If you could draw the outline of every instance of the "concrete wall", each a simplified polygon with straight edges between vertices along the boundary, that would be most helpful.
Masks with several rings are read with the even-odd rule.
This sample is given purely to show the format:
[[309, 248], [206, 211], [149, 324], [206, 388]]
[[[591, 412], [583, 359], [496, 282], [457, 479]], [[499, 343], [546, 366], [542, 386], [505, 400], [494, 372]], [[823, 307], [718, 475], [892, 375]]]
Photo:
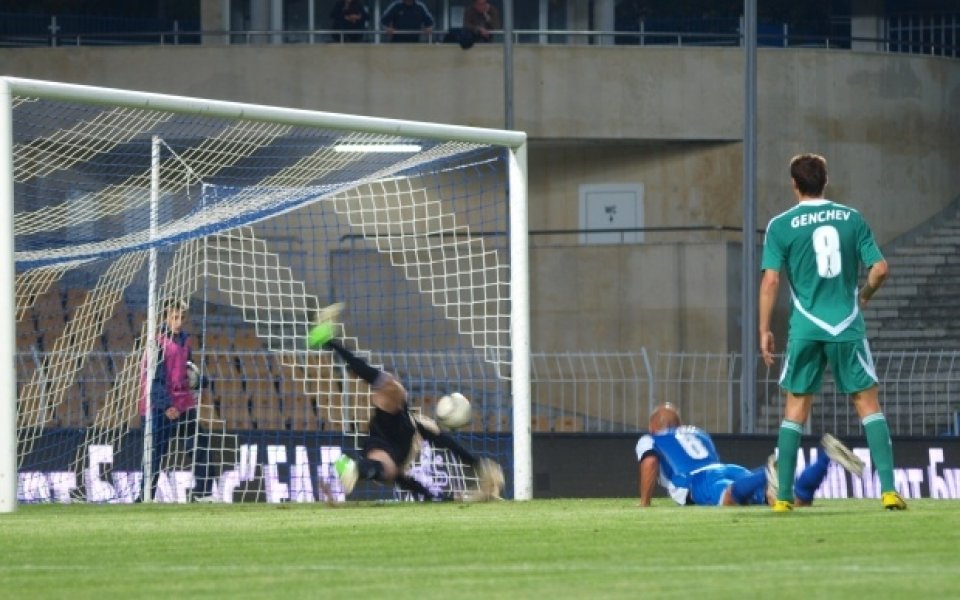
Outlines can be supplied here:
[[[579, 226], [579, 185], [591, 183], [643, 183], [647, 227], [739, 225], [741, 216], [742, 55], [739, 49], [705, 48], [538, 46], [515, 47], [515, 124], [530, 134], [530, 229], [573, 229]], [[960, 62], [936, 58], [841, 51], [763, 49], [759, 56], [759, 225], [792, 204], [786, 164], [794, 153], [813, 150], [828, 157], [831, 173], [830, 197], [860, 207], [884, 243], [926, 221], [960, 193]], [[0, 52], [1, 74], [320, 110], [494, 127], [503, 123], [502, 54], [499, 46], [476, 47], [466, 52], [453, 45], [360, 45], [218, 46], [194, 47], [7, 49]], [[649, 233], [644, 244], [613, 247], [580, 247], [575, 236], [533, 236], [532, 241], [534, 349], [548, 351], [575, 348], [632, 349], [642, 344], [652, 348], [717, 351], [738, 346], [736, 310], [727, 300], [739, 298], [737, 264], [728, 257], [730, 233]]]
[[816, 151], [828, 158], [830, 177], [827, 197], [857, 206], [871, 222], [881, 244], [932, 217], [960, 193], [960, 61], [863, 53], [836, 53], [818, 50], [810, 51], [764, 53], [761, 68], [759, 110], [758, 192], [760, 197], [760, 224], [790, 205], [787, 162], [798, 151]]
[[720, 351], [727, 348], [728, 319], [726, 302], [728, 255], [723, 244], [672, 243], [587, 247], [534, 248], [531, 252], [532, 275], [531, 290], [535, 314], [532, 324], [533, 348], [554, 350], [575, 349], [634, 350], [642, 346], [659, 350], [694, 349]]

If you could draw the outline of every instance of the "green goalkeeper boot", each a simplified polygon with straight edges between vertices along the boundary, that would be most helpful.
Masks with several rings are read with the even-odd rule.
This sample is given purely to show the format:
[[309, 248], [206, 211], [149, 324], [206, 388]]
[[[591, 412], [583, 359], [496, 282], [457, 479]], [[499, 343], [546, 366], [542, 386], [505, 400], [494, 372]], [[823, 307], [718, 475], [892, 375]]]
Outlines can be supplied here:
[[307, 344], [310, 349], [320, 349], [325, 344], [335, 337], [335, 327], [334, 323], [340, 315], [344, 307], [344, 303], [334, 303], [320, 310], [313, 326], [308, 333]]
[[358, 479], [358, 471], [356, 462], [347, 455], [342, 455], [334, 462], [334, 468], [343, 489], [345, 495], [349, 495], [353, 490]]

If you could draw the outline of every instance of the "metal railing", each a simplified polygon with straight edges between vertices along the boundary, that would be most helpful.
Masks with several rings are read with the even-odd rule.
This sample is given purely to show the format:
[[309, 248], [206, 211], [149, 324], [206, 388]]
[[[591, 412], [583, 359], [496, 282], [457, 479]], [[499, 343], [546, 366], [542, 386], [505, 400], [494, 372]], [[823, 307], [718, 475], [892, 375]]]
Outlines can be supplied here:
[[[154, 45], [198, 44], [206, 39], [241, 45], [270, 44], [386, 43], [390, 40], [386, 32], [378, 28], [360, 32], [325, 29], [286, 29], [202, 30], [194, 23], [181, 24], [177, 21], [142, 20], [142, 25], [124, 29], [121, 20], [69, 17], [10, 14], [0, 14], [5, 26], [0, 28], [0, 47]], [[848, 49], [857, 43], [885, 52], [922, 54], [957, 58], [960, 54], [960, 14], [937, 15], [891, 15], [882, 20], [885, 36], [877, 38], [851, 36], [846, 21], [843, 27], [817, 27], [775, 22], [760, 22], [757, 43], [765, 47]], [[515, 29], [512, 33], [514, 44], [555, 45], [718, 47], [740, 45], [742, 27], [740, 18], [717, 19], [654, 19], [639, 21], [633, 30]], [[421, 35], [423, 43], [458, 43], [460, 28], [452, 28]], [[501, 32], [496, 32], [495, 40], [503, 41]]]
[[[642, 348], [635, 352], [533, 353], [531, 357], [532, 430], [537, 433], [629, 433], [645, 431], [652, 407], [667, 400], [678, 407], [685, 420], [719, 434], [744, 431], [739, 419], [741, 355], [733, 353], [651, 352]], [[307, 397], [316, 386], [305, 386], [280, 365], [275, 354], [267, 351], [219, 351], [202, 363], [212, 383], [209, 394], [229, 428], [294, 429], [329, 430], [324, 409]], [[881, 387], [881, 402], [893, 435], [910, 436], [960, 435], [960, 351], [917, 350], [906, 352], [878, 352], [873, 356]], [[405, 352], [374, 355], [374, 360], [401, 375], [415, 397], [415, 403], [429, 413], [441, 392], [461, 388], [474, 402], [476, 432], [507, 433], [512, 429], [508, 382], [492, 380], [481, 355], [469, 352], [458, 355]], [[122, 352], [92, 352], [61, 405], [52, 409], [50, 427], [87, 427], [93, 424], [108, 389], [127, 356]], [[862, 436], [860, 421], [848, 397], [837, 392], [829, 373], [814, 404], [809, 428], [815, 432], [827, 431], [841, 435]], [[760, 434], [776, 434], [783, 416], [783, 404], [778, 384], [778, 371], [759, 364], [756, 384], [759, 405], [753, 431]], [[41, 352], [20, 352], [17, 356], [19, 386], [29, 381], [45, 356]]]
[[138, 19], [65, 15], [52, 15], [0, 13], [0, 47], [82, 46], [176, 45], [201, 43], [200, 24], [194, 21], [183, 23], [177, 20], [157, 19]]
[[886, 19], [886, 51], [930, 55], [957, 58], [960, 54], [960, 14], [940, 14], [938, 15], [899, 15], [891, 16]]

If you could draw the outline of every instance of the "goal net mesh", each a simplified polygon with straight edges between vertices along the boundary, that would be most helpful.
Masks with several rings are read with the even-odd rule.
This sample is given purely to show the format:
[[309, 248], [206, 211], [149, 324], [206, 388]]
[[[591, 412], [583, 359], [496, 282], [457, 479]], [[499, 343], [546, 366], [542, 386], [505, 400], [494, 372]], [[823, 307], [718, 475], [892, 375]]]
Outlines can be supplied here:
[[[18, 501], [135, 502], [143, 496], [145, 458], [153, 454], [157, 472], [147, 486], [158, 502], [185, 502], [201, 494], [222, 501], [310, 502], [344, 497], [331, 465], [342, 451], [354, 452], [362, 443], [371, 411], [370, 391], [329, 352], [308, 349], [304, 340], [318, 309], [337, 301], [347, 305], [336, 325], [337, 336], [373, 364], [398, 375], [410, 392], [412, 409], [432, 417], [437, 398], [458, 390], [473, 401], [473, 422], [455, 435], [469, 449], [496, 459], [510, 473], [510, 285], [507, 158], [505, 148], [450, 140], [424, 139], [270, 121], [210, 116], [199, 110], [151, 110], [48, 97], [15, 97], [12, 108], [16, 287]], [[199, 373], [167, 442], [158, 448], [141, 412], [157, 366], [154, 339], [176, 333], [167, 318], [173, 305], [187, 309], [182, 328]], [[413, 473], [435, 491], [464, 491], [474, 475], [447, 453], [425, 446]], [[403, 497], [398, 491], [367, 486], [360, 497]]]

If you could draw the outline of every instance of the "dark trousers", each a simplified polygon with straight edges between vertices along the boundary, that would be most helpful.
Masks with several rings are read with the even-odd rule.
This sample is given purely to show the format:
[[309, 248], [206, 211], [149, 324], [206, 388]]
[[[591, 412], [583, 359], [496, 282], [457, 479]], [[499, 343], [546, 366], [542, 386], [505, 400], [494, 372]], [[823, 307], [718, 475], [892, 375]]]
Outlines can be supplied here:
[[193, 469], [195, 484], [193, 491], [198, 494], [209, 494], [212, 482], [209, 477], [209, 436], [198, 427], [196, 408], [191, 408], [175, 419], [169, 419], [165, 414], [165, 409], [151, 409], [152, 427], [151, 494], [155, 498], [163, 457], [171, 453], [185, 453], [194, 454]]

